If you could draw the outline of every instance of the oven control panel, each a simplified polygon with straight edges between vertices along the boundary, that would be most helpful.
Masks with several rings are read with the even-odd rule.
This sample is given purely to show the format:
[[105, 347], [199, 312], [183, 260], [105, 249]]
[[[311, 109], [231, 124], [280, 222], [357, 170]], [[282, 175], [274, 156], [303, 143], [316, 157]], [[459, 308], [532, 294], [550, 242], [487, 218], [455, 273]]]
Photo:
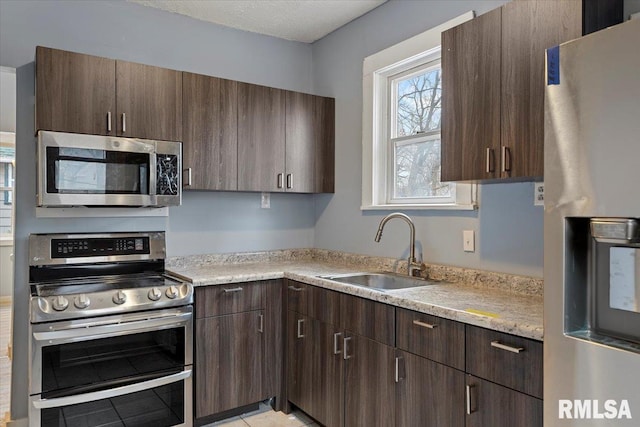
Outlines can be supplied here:
[[51, 240], [51, 258], [68, 258], [106, 256], [150, 254], [149, 236], [137, 236], [135, 237], [86, 238], [54, 239]]

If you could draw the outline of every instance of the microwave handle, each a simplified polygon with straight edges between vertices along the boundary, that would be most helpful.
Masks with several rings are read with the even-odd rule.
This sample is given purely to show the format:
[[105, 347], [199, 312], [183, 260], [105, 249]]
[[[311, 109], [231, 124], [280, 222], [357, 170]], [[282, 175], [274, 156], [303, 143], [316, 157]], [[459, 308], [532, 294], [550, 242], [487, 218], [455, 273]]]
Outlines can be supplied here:
[[60, 407], [106, 399], [133, 393], [142, 391], [170, 384], [184, 380], [190, 377], [192, 372], [190, 368], [174, 374], [155, 379], [129, 385], [93, 392], [77, 395], [55, 398], [33, 400], [33, 406], [37, 409], [43, 409]]
[[149, 174], [150, 172], [149, 185], [149, 194], [154, 200], [157, 193], [157, 154], [154, 150], [154, 152], [150, 153], [150, 169]]

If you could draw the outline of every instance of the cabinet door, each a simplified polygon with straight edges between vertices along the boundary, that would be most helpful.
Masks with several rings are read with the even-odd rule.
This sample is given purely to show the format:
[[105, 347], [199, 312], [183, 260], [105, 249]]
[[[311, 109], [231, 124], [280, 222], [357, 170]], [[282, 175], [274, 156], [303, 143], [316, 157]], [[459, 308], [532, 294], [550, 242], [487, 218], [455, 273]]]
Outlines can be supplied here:
[[488, 426], [495, 427], [541, 427], [543, 423], [543, 401], [533, 397], [487, 381], [468, 375], [466, 383], [467, 391], [466, 404], [467, 408], [466, 427], [484, 427]]
[[284, 191], [285, 153], [285, 91], [246, 83], [238, 83], [238, 191]]
[[501, 109], [500, 100], [501, 22], [501, 9], [496, 9], [442, 33], [442, 86], [443, 96], [442, 119], [442, 161], [441, 180], [446, 181], [459, 181], [497, 178], [499, 174], [500, 120]]
[[502, 108], [500, 168], [502, 177], [543, 177], [544, 124], [545, 54], [546, 49], [581, 36], [582, 24], [582, 0], [557, 1], [537, 1], [514, 1], [507, 4], [502, 8]]
[[344, 403], [342, 338], [343, 334], [337, 327], [297, 313], [289, 311], [287, 331], [289, 345], [287, 362], [288, 376], [288, 400], [322, 424], [328, 426], [341, 426]]
[[454, 427], [462, 427], [465, 423], [464, 405], [465, 381], [465, 373], [404, 351], [396, 350], [398, 374], [396, 388], [396, 426], [435, 427], [443, 426]]
[[196, 417], [200, 418], [260, 401], [265, 398], [263, 391], [264, 337], [264, 311], [260, 310], [222, 316], [196, 319], [196, 376], [196, 391], [195, 395]]
[[218, 78], [184, 72], [183, 77], [183, 166], [187, 173], [185, 189], [204, 190], [237, 190], [237, 82]]
[[286, 191], [305, 193], [333, 192], [335, 123], [334, 125], [334, 99], [288, 91], [286, 95], [286, 174], [285, 183]]
[[146, 65], [122, 61], [116, 61], [117, 107], [118, 112], [117, 129], [118, 136], [175, 141], [182, 141], [182, 72]]
[[115, 135], [116, 107], [116, 62], [110, 59], [47, 48], [38, 46], [36, 50], [36, 130], [47, 130], [64, 132], [103, 135]]
[[358, 335], [351, 334], [346, 338], [344, 351], [347, 358], [345, 366], [345, 426], [391, 426], [395, 424], [395, 365], [394, 348]]

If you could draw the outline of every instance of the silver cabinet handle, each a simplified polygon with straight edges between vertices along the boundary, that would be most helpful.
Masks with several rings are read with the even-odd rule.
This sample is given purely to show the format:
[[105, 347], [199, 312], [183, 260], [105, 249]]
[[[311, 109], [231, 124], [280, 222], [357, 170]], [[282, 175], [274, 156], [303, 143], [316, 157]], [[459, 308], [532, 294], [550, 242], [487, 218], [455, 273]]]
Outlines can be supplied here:
[[111, 115], [111, 111], [108, 111], [107, 114], [107, 133], [111, 133], [112, 129], [112, 123], [111, 125], [112, 120]]
[[404, 358], [400, 357], [396, 357], [395, 360], [395, 382], [398, 383], [399, 381], [405, 379], [400, 377], [400, 361]]
[[343, 340], [343, 359], [346, 360], [352, 358], [352, 355], [348, 355], [348, 345], [347, 347], [348, 342], [352, 340], [352, 337], [345, 337]]
[[496, 340], [497, 341], [492, 341], [490, 345], [493, 347], [504, 350], [514, 353], [519, 353], [525, 350], [523, 347], [515, 347], [503, 344]]
[[296, 287], [292, 285], [289, 285], [288, 288], [289, 289], [296, 292], [300, 292], [304, 289], [300, 287]]
[[258, 315], [259, 319], [259, 325], [258, 332], [263, 333], [264, 331], [264, 315], [262, 314], [260, 314]]
[[501, 146], [501, 169], [502, 173], [511, 171], [511, 160], [510, 151], [509, 147], [505, 146]]
[[283, 180], [284, 174], [280, 173], [278, 174], [277, 175], [277, 188], [283, 188]]
[[334, 333], [334, 343], [333, 354], [336, 355], [342, 353], [342, 351], [338, 349], [338, 338], [343, 335], [342, 334], [341, 332], [337, 332], [339, 333]]
[[304, 338], [304, 335], [302, 329], [302, 325], [304, 321], [304, 319], [298, 319], [297, 322], [297, 338]]
[[434, 329], [438, 327], [438, 325], [436, 324], [431, 324], [417, 320], [413, 320], [413, 324], [426, 328], [430, 329]]
[[293, 183], [293, 181], [292, 174], [287, 174], [286, 179], [286, 188], [288, 189], [292, 189]]
[[486, 152], [486, 173], [489, 173], [494, 172], [493, 157], [493, 149], [487, 147]]
[[192, 168], [190, 167], [188, 168], [183, 170], [183, 174], [185, 172], [187, 172], [187, 182], [184, 186], [186, 187], [190, 187], [192, 184]]
[[125, 133], [126, 131], [126, 113], [122, 113], [122, 133]]
[[475, 385], [466, 384], [466, 413], [469, 415], [476, 411], [478, 409], [476, 408], [472, 408], [472, 399], [471, 392], [472, 394], [472, 389], [475, 389]]
[[223, 289], [224, 293], [231, 293], [240, 292], [244, 289], [241, 287], [238, 287], [234, 288], [227, 288]]
[[191, 368], [177, 373], [155, 379], [129, 385], [93, 392], [77, 395], [56, 398], [36, 400], [32, 402], [33, 406], [37, 409], [57, 408], [80, 403], [92, 402], [133, 393], [154, 388], [184, 380], [191, 376]]

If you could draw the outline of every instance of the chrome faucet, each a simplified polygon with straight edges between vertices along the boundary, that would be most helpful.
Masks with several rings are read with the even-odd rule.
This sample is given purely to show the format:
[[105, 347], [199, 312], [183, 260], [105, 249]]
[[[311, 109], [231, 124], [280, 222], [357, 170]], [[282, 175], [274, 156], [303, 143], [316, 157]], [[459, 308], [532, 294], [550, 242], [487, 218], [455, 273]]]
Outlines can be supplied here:
[[399, 218], [404, 220], [410, 227], [410, 244], [409, 246], [410, 252], [408, 260], [408, 274], [411, 276], [419, 276], [425, 266], [417, 261], [415, 255], [415, 227], [413, 222], [410, 217], [402, 213], [397, 212], [389, 214], [382, 219], [379, 225], [375, 238], [375, 242], [380, 242], [382, 235], [383, 229], [388, 221], [394, 218]]

